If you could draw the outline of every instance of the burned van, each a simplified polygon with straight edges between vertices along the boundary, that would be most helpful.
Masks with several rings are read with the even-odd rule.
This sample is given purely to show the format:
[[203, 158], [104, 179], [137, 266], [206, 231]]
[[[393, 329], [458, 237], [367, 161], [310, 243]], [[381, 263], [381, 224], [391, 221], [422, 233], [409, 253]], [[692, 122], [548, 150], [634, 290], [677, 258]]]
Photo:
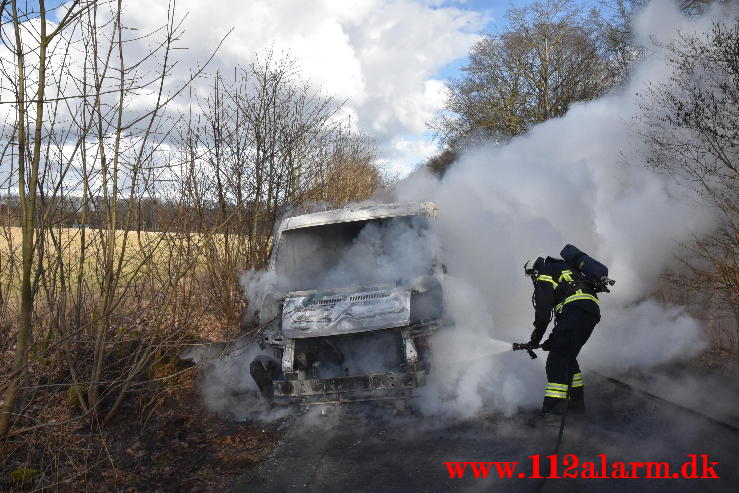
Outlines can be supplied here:
[[275, 280], [275, 290], [265, 296], [258, 314], [261, 344], [272, 349], [275, 358], [260, 356], [251, 365], [251, 372], [263, 395], [277, 402], [290, 402], [305, 406], [375, 400], [403, 402], [411, 397], [414, 389], [424, 384], [430, 365], [429, 335], [443, 324], [442, 278], [444, 269], [438, 257], [439, 251], [435, 230], [436, 206], [429, 202], [352, 207], [291, 217], [283, 220], [275, 234], [273, 252], [269, 267]]

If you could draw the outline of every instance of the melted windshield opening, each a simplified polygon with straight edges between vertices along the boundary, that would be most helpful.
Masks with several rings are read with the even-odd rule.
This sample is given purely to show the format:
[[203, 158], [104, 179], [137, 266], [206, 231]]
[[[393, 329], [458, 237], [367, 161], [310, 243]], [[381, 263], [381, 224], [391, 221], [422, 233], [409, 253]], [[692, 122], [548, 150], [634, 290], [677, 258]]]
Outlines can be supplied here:
[[432, 272], [435, 247], [428, 216], [403, 216], [332, 224], [286, 231], [281, 234], [275, 264], [280, 291], [323, 290], [359, 286], [367, 287], [379, 284], [402, 283]]

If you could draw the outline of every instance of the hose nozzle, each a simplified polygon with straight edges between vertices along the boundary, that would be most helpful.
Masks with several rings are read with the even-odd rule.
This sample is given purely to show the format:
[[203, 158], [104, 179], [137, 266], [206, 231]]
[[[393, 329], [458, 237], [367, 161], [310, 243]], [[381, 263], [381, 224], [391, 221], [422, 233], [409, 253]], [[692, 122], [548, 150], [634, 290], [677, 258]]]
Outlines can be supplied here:
[[531, 359], [536, 359], [537, 355], [532, 351], [540, 346], [527, 343], [513, 343], [513, 351], [523, 350], [527, 351], [527, 352]]

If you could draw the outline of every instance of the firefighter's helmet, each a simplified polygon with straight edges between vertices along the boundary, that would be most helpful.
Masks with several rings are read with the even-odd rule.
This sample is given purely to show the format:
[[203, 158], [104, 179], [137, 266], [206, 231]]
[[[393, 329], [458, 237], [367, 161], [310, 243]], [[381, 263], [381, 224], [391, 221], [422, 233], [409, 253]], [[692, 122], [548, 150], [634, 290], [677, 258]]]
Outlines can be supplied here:
[[543, 257], [539, 257], [532, 259], [528, 260], [524, 265], [524, 271], [526, 276], [535, 276], [541, 269], [544, 266], [545, 260]]

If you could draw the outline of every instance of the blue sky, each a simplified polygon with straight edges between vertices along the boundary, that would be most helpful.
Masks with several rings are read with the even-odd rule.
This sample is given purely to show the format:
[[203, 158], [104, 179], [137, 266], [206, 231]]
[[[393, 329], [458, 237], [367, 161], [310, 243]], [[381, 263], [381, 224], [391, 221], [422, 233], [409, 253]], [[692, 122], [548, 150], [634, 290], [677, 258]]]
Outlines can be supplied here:
[[[506, 22], [504, 15], [506, 10], [511, 6], [518, 7], [530, 3], [530, 0], [502, 1], [478, 0], [468, 0], [459, 6], [461, 8], [481, 13], [486, 20], [481, 29], [486, 32], [495, 32], [505, 28]], [[436, 76], [443, 79], [446, 79], [457, 74], [458, 70], [465, 64], [465, 58], [463, 57], [448, 64], [439, 71]]]

